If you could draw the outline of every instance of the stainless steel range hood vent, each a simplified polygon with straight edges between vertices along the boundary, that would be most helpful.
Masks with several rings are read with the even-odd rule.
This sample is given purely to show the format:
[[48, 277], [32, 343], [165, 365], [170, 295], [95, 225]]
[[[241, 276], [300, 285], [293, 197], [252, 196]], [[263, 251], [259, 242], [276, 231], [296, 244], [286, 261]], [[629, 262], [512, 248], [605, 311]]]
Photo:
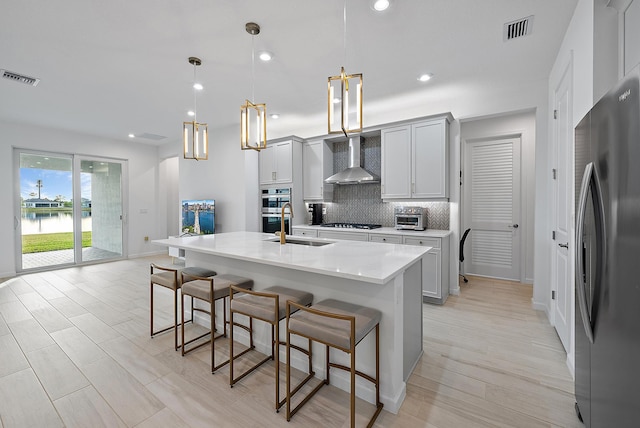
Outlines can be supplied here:
[[328, 184], [337, 184], [341, 185], [350, 184], [380, 183], [380, 177], [369, 172], [363, 168], [363, 160], [361, 144], [364, 140], [364, 138], [359, 136], [349, 138], [349, 161], [348, 168], [331, 176], [323, 181]]

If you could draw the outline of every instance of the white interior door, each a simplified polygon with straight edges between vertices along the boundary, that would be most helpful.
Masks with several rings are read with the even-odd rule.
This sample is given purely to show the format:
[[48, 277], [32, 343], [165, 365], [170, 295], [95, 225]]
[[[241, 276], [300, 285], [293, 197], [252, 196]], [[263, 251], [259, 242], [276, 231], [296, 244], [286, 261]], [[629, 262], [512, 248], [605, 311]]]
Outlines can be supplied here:
[[552, 301], [552, 320], [565, 350], [569, 351], [570, 343], [572, 296], [571, 266], [569, 246], [572, 241], [570, 237], [571, 219], [573, 199], [570, 180], [571, 168], [572, 115], [570, 97], [571, 66], [569, 66], [554, 94], [554, 139], [552, 148], [555, 161], [553, 173], [553, 188], [552, 221], [554, 245], [552, 247], [551, 279]]
[[520, 207], [520, 137], [496, 139], [468, 142], [465, 149], [465, 161], [464, 200], [467, 211], [465, 228], [470, 227], [471, 231], [466, 243], [470, 249], [466, 252], [468, 257], [465, 261], [465, 272], [471, 274], [520, 281], [520, 254], [521, 250]]

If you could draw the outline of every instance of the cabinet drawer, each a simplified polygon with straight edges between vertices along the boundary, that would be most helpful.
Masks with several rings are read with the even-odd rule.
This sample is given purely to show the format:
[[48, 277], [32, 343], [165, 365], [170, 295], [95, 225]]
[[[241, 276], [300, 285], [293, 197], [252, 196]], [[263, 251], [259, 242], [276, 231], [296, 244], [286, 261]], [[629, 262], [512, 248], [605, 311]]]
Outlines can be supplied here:
[[318, 231], [316, 230], [298, 229], [294, 228], [293, 231], [293, 235], [297, 236], [316, 237], [318, 236]]
[[401, 244], [403, 243], [402, 236], [396, 235], [373, 234], [369, 234], [369, 241], [374, 242], [378, 242], [396, 244]]
[[417, 237], [412, 237], [404, 236], [404, 244], [410, 245], [423, 246], [427, 246], [435, 248], [441, 248], [441, 238]]
[[320, 230], [322, 231], [318, 231], [318, 237], [320, 238], [339, 239], [344, 240], [363, 241], [367, 241], [368, 239], [367, 233], [348, 232], [328, 231]]

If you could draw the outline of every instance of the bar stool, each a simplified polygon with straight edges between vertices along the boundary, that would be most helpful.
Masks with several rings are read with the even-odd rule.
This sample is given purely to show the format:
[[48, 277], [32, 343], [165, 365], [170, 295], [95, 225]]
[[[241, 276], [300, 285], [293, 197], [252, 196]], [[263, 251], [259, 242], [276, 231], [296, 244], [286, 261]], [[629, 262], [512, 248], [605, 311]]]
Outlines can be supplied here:
[[[355, 404], [356, 392], [355, 376], [357, 375], [373, 383], [376, 391], [376, 409], [367, 426], [371, 428], [383, 407], [379, 394], [379, 324], [382, 314], [378, 310], [336, 300], [328, 299], [317, 303], [308, 308], [291, 301], [287, 303], [287, 338], [286, 342], [287, 368], [286, 374], [287, 394], [286, 400], [287, 406], [287, 421], [323, 386], [329, 384], [330, 367], [336, 368], [350, 372], [351, 389], [350, 394], [350, 415], [351, 427], [355, 427]], [[312, 390], [295, 408], [291, 409], [291, 398], [299, 389], [300, 384], [292, 392], [291, 387], [290, 361], [291, 333], [324, 344], [326, 348], [326, 379]], [[375, 328], [375, 346], [376, 372], [374, 377], [356, 370], [356, 345]], [[329, 347], [338, 349], [351, 355], [350, 367], [330, 362]], [[299, 312], [292, 316], [295, 311]]]
[[[180, 269], [176, 269], [164, 267], [151, 263], [150, 268], [150, 336], [152, 337], [169, 330], [174, 329], [174, 347], [177, 352], [179, 347], [178, 342], [178, 334], [177, 330], [178, 322], [178, 290], [180, 290], [182, 283], [181, 272], [196, 276], [207, 277], [216, 275], [216, 272], [212, 270], [198, 267], [189, 267]], [[174, 294], [174, 325], [164, 328], [154, 332], [154, 284], [159, 285], [172, 290]], [[154, 273], [154, 270], [161, 271]]]
[[[235, 275], [227, 274], [218, 275], [214, 277], [199, 277], [182, 272], [182, 312], [181, 316], [182, 334], [182, 356], [211, 342], [211, 372], [213, 373], [218, 369], [228, 363], [229, 359], [215, 366], [214, 341], [221, 337], [227, 337], [226, 299], [229, 295], [230, 287], [232, 286], [243, 291], [252, 289], [253, 284], [253, 280]], [[192, 320], [194, 311], [205, 313], [210, 316], [210, 331], [192, 339], [186, 342], [184, 336], [184, 296], [191, 297], [192, 301]], [[223, 298], [223, 333], [219, 334], [215, 337], [215, 301]], [[200, 308], [193, 307], [193, 298], [210, 303], [210, 311]], [[190, 349], [186, 349], [188, 345], [208, 335], [210, 335], [210, 340], [191, 347]]]
[[[291, 301], [302, 307], [310, 306], [314, 296], [310, 293], [279, 286], [268, 287], [262, 291], [247, 291], [241, 297], [234, 297], [234, 294], [241, 290], [232, 285], [230, 297], [230, 320], [231, 324], [230, 337], [230, 383], [231, 387], [266, 362], [270, 360], [275, 360], [275, 409], [277, 413], [287, 399], [280, 400], [279, 387], [279, 345], [286, 345], [279, 340], [279, 322], [286, 317], [286, 302]], [[236, 377], [234, 377], [234, 361], [249, 350], [254, 349], [253, 338], [253, 318], [271, 324], [271, 354]], [[249, 332], [250, 344], [249, 348], [238, 355], [234, 355], [233, 348], [233, 325], [243, 328]], [[310, 351], [298, 347], [299, 350], [307, 355], [309, 359], [309, 374], [305, 380], [300, 383], [303, 384], [313, 377], [311, 357]], [[249, 317], [249, 326], [235, 323], [233, 316], [237, 313]]]

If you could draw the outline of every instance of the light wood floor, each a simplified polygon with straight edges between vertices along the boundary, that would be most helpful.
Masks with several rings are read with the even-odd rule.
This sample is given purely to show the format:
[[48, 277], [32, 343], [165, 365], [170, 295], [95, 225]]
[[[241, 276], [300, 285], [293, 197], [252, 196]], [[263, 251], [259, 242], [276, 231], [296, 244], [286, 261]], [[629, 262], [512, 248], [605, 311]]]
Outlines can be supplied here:
[[[172, 263], [168, 256], [130, 260], [27, 275], [0, 282], [0, 427], [218, 427], [348, 427], [348, 394], [331, 386], [324, 388], [287, 424], [284, 414], [272, 411], [274, 374], [271, 362], [230, 390], [227, 366], [213, 375], [209, 372], [209, 347], [182, 358], [174, 349], [171, 332], [150, 340], [148, 330], [149, 315], [148, 280], [150, 262]], [[406, 398], [398, 416], [383, 411], [375, 426], [404, 427], [581, 427], [574, 414], [573, 382], [565, 365], [565, 355], [559, 341], [544, 315], [531, 309], [531, 286], [472, 277], [469, 284], [463, 284], [461, 296], [450, 296], [444, 307], [424, 305], [424, 355], [408, 382]], [[157, 323], [170, 323], [173, 312], [170, 294], [158, 292]], [[374, 406], [358, 401], [358, 421], [361, 425]]]

